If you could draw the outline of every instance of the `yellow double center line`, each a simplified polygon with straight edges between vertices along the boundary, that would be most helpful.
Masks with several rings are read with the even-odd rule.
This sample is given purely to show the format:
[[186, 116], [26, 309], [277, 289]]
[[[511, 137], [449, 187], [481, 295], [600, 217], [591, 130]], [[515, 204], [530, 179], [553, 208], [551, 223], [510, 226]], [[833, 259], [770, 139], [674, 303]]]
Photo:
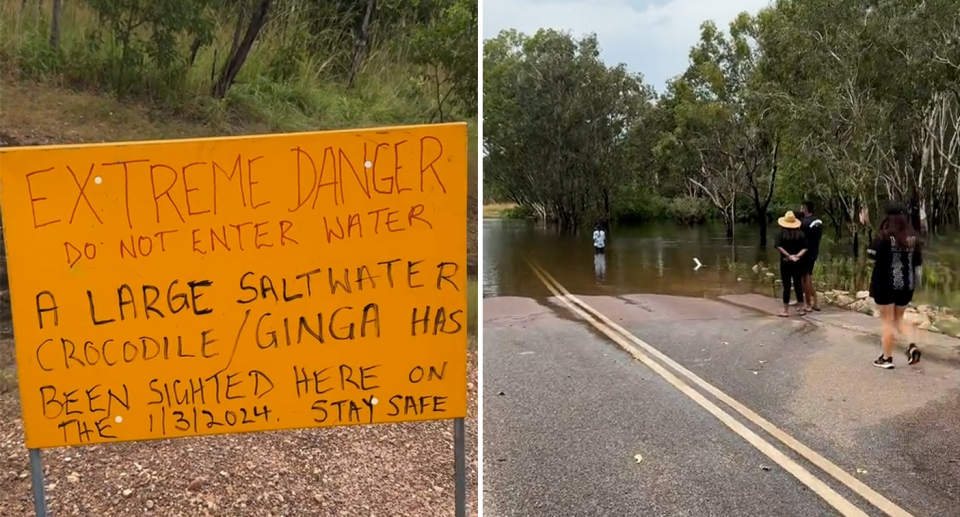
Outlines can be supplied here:
[[[891, 517], [913, 517], [910, 513], [895, 504], [816, 452], [801, 443], [776, 426], [657, 350], [570, 293], [546, 271], [538, 265], [528, 260], [529, 265], [540, 280], [559, 300], [634, 357], [663, 378], [706, 410], [765, 455], [808, 487], [845, 517], [868, 517], [868, 515], [798, 463], [741, 423], [690, 385], [695, 385], [725, 404], [747, 420], [765, 431], [817, 467]], [[689, 384], [660, 364], [667, 365], [687, 380]], [[654, 361], [651, 356], [661, 362]]]

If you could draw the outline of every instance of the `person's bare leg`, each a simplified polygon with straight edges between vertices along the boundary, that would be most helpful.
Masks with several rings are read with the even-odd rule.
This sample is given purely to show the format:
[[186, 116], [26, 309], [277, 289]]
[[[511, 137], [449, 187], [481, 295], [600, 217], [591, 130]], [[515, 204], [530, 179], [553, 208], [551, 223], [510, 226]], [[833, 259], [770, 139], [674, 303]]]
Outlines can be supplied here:
[[804, 274], [802, 278], [802, 282], [803, 288], [804, 298], [807, 310], [812, 310], [813, 306], [812, 303], [813, 297], [811, 292], [811, 288], [812, 284], [810, 275]]
[[904, 318], [906, 307], [895, 307], [894, 312], [894, 323], [897, 333], [901, 336], [905, 337], [908, 343], [915, 344], [917, 340], [916, 329], [913, 325], [905, 321]]
[[905, 321], [903, 317], [905, 313], [906, 307], [895, 307], [894, 312], [894, 317], [895, 327], [899, 335], [907, 337], [911, 342], [914, 341], [914, 327]]
[[791, 292], [792, 275], [788, 264], [781, 264], [781, 279], [783, 291], [782, 297], [783, 311], [777, 315], [783, 317], [789, 317], [789, 304]]
[[807, 295], [807, 299], [810, 306], [812, 310], [819, 311], [820, 309], [817, 294], [814, 283], [812, 279], [812, 274], [806, 275], [806, 280], [808, 284], [809, 291]]
[[895, 305], [886, 305], [878, 307], [881, 313], [882, 327], [882, 346], [884, 358], [891, 358], [895, 342], [895, 334], [897, 330], [897, 324], [895, 318]]

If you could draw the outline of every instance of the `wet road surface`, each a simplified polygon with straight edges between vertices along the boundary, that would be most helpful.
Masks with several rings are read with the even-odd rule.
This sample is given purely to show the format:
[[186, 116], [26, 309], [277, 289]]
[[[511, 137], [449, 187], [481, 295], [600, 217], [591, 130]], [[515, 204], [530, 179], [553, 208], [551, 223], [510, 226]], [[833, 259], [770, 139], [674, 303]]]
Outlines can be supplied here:
[[[686, 395], [559, 302], [532, 274], [517, 267], [515, 275], [523, 275], [525, 296], [487, 298], [484, 303], [484, 512], [495, 517], [522, 516], [810, 516], [843, 515], [817, 494]], [[960, 370], [955, 365], [926, 360], [911, 368], [897, 355], [897, 368], [888, 372], [869, 365], [879, 352], [875, 337], [829, 326], [816, 327], [798, 318], [782, 319], [715, 300], [650, 294], [593, 294], [579, 298], [647, 343], [752, 410], [891, 501], [907, 515], [918, 517], [960, 517]], [[866, 515], [888, 515], [712, 396], [707, 398], [800, 465]]]

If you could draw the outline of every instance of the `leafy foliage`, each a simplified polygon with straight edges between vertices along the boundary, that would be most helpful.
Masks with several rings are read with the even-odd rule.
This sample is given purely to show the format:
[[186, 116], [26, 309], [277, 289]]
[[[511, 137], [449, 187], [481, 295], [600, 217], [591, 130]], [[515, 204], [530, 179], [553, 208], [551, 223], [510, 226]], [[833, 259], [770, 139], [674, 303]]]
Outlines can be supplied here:
[[627, 177], [626, 170], [631, 148], [625, 143], [632, 126], [641, 123], [653, 97], [652, 91], [644, 85], [640, 77], [626, 71], [625, 66], [607, 67], [599, 58], [600, 49], [596, 37], [591, 35], [578, 40], [567, 34], [543, 29], [530, 38], [511, 30], [486, 43], [484, 50], [484, 144], [487, 155], [484, 179], [515, 201], [532, 207], [537, 213], [554, 219], [569, 230], [584, 222], [604, 222], [609, 219], [612, 204]]
[[111, 34], [119, 43], [117, 54], [112, 56], [117, 93], [123, 94], [130, 85], [128, 74], [149, 64], [163, 71], [169, 71], [175, 66], [185, 64], [178, 45], [180, 37], [194, 38], [202, 45], [210, 44], [213, 37], [213, 21], [208, 10], [210, 0], [135, 0], [124, 2], [113, 0], [85, 0], [96, 13], [103, 29], [91, 33], [95, 46], [102, 43], [101, 39]]
[[[329, 127], [336, 111], [354, 111], [358, 105], [370, 112], [354, 124], [371, 117], [380, 123], [427, 122], [441, 109], [444, 119], [475, 119], [477, 96], [477, 0], [337, 0], [326, 2], [311, 0], [78, 0], [65, 2], [51, 13], [45, 2], [0, 2], [0, 66], [33, 79], [56, 81], [80, 89], [110, 92], [122, 97], [134, 97], [186, 115], [204, 118], [268, 118], [270, 124], [286, 127]], [[442, 96], [435, 95], [435, 76], [442, 82]]]
[[418, 63], [428, 67], [428, 73], [431, 77], [436, 98], [437, 115], [442, 122], [447, 98], [451, 96], [464, 112], [473, 112], [477, 111], [478, 75], [478, 0], [423, 0], [436, 15], [429, 24], [421, 27], [415, 32], [413, 40], [414, 60]]
[[[485, 43], [485, 135], [489, 167], [484, 178], [503, 199], [534, 207], [547, 219], [562, 219], [562, 211], [576, 210], [588, 193], [604, 192], [612, 196], [612, 211], [593, 210], [588, 213], [612, 217], [673, 217], [664, 199], [694, 199], [710, 204], [731, 230], [737, 220], [756, 220], [762, 244], [774, 210], [796, 209], [803, 199], [813, 199], [833, 225], [835, 237], [862, 231], [858, 215], [864, 207], [876, 211], [891, 199], [909, 203], [916, 223], [926, 229], [960, 225], [960, 11], [953, 0], [933, 0], [921, 3], [886, 1], [779, 0], [757, 13], [738, 15], [725, 31], [707, 20], [684, 73], [669, 82], [660, 96], [639, 82], [645, 100], [624, 111], [603, 88], [573, 88], [588, 83], [590, 75], [575, 59], [576, 41], [560, 38], [550, 46], [542, 33], [532, 38], [509, 31]], [[590, 135], [595, 128], [588, 122], [605, 116], [620, 121], [624, 133], [610, 139], [603, 155], [570, 141], [571, 135]], [[532, 80], [533, 63], [550, 63], [549, 76], [540, 82]], [[603, 165], [588, 169], [582, 163], [606, 156]], [[636, 203], [659, 205], [656, 214]], [[592, 118], [583, 114], [584, 106], [593, 106]]]

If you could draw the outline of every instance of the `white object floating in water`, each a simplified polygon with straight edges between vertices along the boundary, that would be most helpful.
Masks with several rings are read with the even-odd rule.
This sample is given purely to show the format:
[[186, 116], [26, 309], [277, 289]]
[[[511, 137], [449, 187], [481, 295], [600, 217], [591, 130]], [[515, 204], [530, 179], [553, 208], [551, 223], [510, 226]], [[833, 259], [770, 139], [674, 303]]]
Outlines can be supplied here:
[[698, 258], [694, 257], [693, 260], [695, 263], [696, 264], [695, 271], [701, 268], [703, 265], [699, 260]]

